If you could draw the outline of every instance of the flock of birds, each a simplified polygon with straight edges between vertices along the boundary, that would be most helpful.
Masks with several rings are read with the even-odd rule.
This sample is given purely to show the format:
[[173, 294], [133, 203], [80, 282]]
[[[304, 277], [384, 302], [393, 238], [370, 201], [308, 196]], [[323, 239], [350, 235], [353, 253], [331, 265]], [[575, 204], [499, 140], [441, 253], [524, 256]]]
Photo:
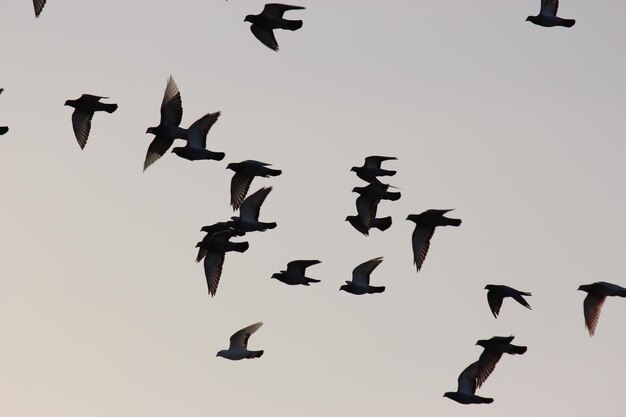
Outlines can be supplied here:
[[[196, 245], [198, 251], [196, 262], [203, 262], [209, 295], [215, 297], [227, 252], [244, 253], [249, 247], [248, 242], [234, 242], [230, 240], [254, 232], [262, 232], [275, 228], [278, 223], [259, 221], [260, 208], [273, 187], [263, 187], [248, 196], [248, 192], [255, 177], [274, 177], [282, 174], [281, 170], [271, 168], [271, 164], [253, 160], [228, 163], [227, 168], [234, 172], [230, 187], [231, 205], [240, 215], [200, 228], [206, 234]], [[182, 100], [177, 86], [171, 75], [168, 80], [160, 110], [159, 126], [148, 128], [146, 132], [155, 136], [148, 148], [143, 167], [144, 171], [167, 153], [177, 139], [186, 141], [185, 146], [172, 148], [172, 153], [189, 160], [224, 160], [225, 153], [207, 150], [206, 138], [210, 129], [220, 116], [220, 112], [208, 113], [186, 129], [180, 126], [182, 118]], [[352, 191], [359, 195], [356, 200], [357, 214], [345, 218], [359, 232], [367, 236], [372, 228], [384, 232], [392, 225], [392, 217], [377, 218], [377, 209], [381, 200], [397, 201], [402, 193], [388, 190], [393, 187], [380, 181], [379, 177], [393, 176], [397, 172], [382, 168], [383, 163], [398, 158], [374, 155], [366, 157], [363, 165], [350, 170], [367, 183], [366, 187], [355, 187]], [[492, 373], [503, 354], [520, 355], [526, 352], [527, 347], [512, 345], [513, 337], [496, 337], [475, 343], [485, 349], [477, 360], [465, 368], [458, 378], [458, 389], [453, 392], [446, 392], [444, 396], [463, 404], [491, 403], [494, 399], [477, 396], [476, 392]], [[437, 227], [461, 225], [461, 220], [445, 217], [452, 210], [431, 209], [419, 214], [411, 214], [405, 219], [415, 223], [412, 239], [414, 263], [418, 273], [421, 269], [429, 250], [431, 240]], [[245, 21], [250, 22], [253, 35], [268, 48], [277, 52], [278, 48], [273, 29], [297, 30], [302, 27], [302, 20], [283, 20], [283, 13], [290, 10], [300, 10], [304, 7], [272, 3], [266, 4], [261, 14], [246, 16]], [[73, 107], [72, 124], [76, 139], [81, 149], [86, 146], [90, 132], [92, 119], [96, 112], [114, 113], [118, 104], [100, 102], [107, 97], [84, 94], [79, 99], [66, 101], [65, 105]], [[589, 285], [582, 285], [577, 289], [587, 293], [583, 303], [585, 325], [590, 335], [594, 335], [603, 304], [608, 296], [626, 297], [626, 288], [608, 282], [597, 282]], [[352, 279], [340, 287], [340, 291], [356, 295], [383, 293], [386, 287], [370, 285], [370, 276], [384, 258], [378, 257], [359, 264], [352, 272]], [[217, 356], [232, 360], [258, 358], [263, 355], [263, 350], [256, 351], [248, 350], [249, 337], [263, 325], [261, 321], [238, 331], [231, 336], [229, 349], [218, 351]], [[306, 276], [307, 268], [320, 263], [320, 260], [295, 260], [288, 263], [286, 269], [271, 276], [284, 284], [308, 286], [321, 281]], [[532, 295], [504, 285], [486, 285], [487, 301], [492, 314], [498, 318], [504, 298], [511, 298], [526, 308], [532, 309], [524, 297]], [[557, 17], [558, 0], [542, 0], [540, 12], [537, 16], [529, 16], [526, 20], [544, 27], [562, 26], [572, 27], [576, 20]], [[47, 0], [33, 0], [35, 15], [39, 17]], [[8, 127], [0, 126], [0, 135], [7, 134]]]

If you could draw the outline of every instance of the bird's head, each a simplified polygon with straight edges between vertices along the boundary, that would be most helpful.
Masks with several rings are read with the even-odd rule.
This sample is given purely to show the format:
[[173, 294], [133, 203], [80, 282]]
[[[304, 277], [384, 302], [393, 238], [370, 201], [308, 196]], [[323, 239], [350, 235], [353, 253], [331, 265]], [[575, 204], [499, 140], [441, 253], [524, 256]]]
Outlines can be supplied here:
[[406, 220], [412, 221], [415, 222], [419, 221], [419, 215], [413, 214], [411, 214], [407, 216]]
[[578, 290], [587, 292], [589, 288], [589, 285], [580, 285], [578, 288]]
[[342, 291], [342, 290], [344, 291], [348, 291], [346, 290], [350, 287], [346, 284], [345, 284], [341, 286], [339, 290]]
[[364, 190], [365, 187], [354, 187], [352, 190], [352, 192], [361, 194]]
[[489, 290], [494, 289], [494, 285], [488, 284], [490, 285], [486, 285], [484, 288], [484, 289]]
[[229, 163], [226, 168], [227, 169], [235, 170], [235, 163]]
[[217, 352], [216, 357], [226, 357], [224, 356], [225, 350], [219, 350], [221, 351]]
[[271, 279], [277, 279], [281, 277], [283, 275], [280, 273], [274, 273], [271, 277]]
[[485, 346], [487, 342], [486, 340], [478, 340], [476, 343], [476, 345], [480, 346], [485, 347]]
[[353, 167], [349, 170], [352, 172], [356, 172], [358, 171], [358, 167]]
[[244, 20], [244, 22], [250, 22], [252, 23], [254, 19], [255, 15], [247, 15]]
[[536, 23], [537, 19], [537, 16], [528, 16], [525, 20], [525, 21], [529, 21], [533, 23]]
[[445, 393], [444, 393], [443, 397], [447, 397], [448, 398], [453, 399], [453, 396], [457, 393], [453, 392], [447, 392]]
[[64, 105], [69, 106], [70, 106], [74, 103], [73, 102], [72, 100], [66, 100], [64, 104]]
[[157, 128], [155, 127], [150, 127], [146, 130], [146, 134], [152, 134], [156, 135], [158, 133], [156, 132]]
[[172, 149], [172, 153], [177, 154], [175, 155], [181, 156], [181, 154], [184, 148], [182, 147], [176, 147]]

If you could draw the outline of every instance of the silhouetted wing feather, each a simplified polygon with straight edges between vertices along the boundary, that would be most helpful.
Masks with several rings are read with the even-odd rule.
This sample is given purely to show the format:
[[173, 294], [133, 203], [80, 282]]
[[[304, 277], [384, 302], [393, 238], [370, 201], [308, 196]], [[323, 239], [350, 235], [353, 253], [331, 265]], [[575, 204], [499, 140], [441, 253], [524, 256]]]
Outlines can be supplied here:
[[414, 257], [414, 263], [418, 272], [419, 272], [426, 257], [429, 249], [431, 239], [434, 233], [435, 229], [434, 227], [426, 227], [417, 225], [412, 235], [412, 241]]
[[279, 47], [272, 30], [253, 24], [252, 23], [250, 29], [254, 36], [266, 46], [274, 51], [278, 51]]
[[151, 165], [167, 152], [167, 150], [171, 147], [173, 143], [173, 139], [169, 139], [157, 136], [153, 140], [149, 146], [146, 156], [144, 164], [144, 171]]
[[502, 295], [496, 291], [492, 290], [491, 290], [487, 292], [488, 303], [489, 305], [493, 315], [497, 318], [498, 314], [499, 314], [503, 299]]
[[285, 11], [292, 10], [305, 9], [305, 7], [287, 5], [275, 3], [266, 4], [262, 12], [262, 15], [273, 18], [281, 18]]
[[288, 263], [287, 268], [287, 273], [296, 275], [300, 276], [304, 276], [306, 268], [313, 265], [321, 263], [321, 261], [317, 260], [295, 260], [297, 261], [292, 261]]
[[225, 253], [219, 253], [215, 252], [207, 251], [204, 260], [204, 266], [206, 281], [207, 281], [208, 291], [211, 296], [215, 296], [219, 282], [222, 272], [223, 265], [225, 257]]
[[188, 146], [195, 148], [202, 149], [206, 149], [206, 137], [210, 129], [220, 116], [220, 112], [206, 114], [195, 122], [189, 127], [187, 137], [187, 142]]
[[478, 370], [478, 362], [474, 362], [462, 371], [458, 378], [458, 387], [457, 392], [462, 393], [470, 394], [474, 394], [477, 388], [476, 377]]
[[235, 210], [239, 209], [248, 192], [254, 177], [244, 174], [236, 172], [231, 181], [231, 186], [230, 190], [231, 196], [231, 205], [234, 211]]
[[264, 187], [259, 190], [253, 194], [247, 197], [242, 203], [240, 207], [240, 217], [243, 219], [258, 221], [259, 216], [260, 212], [260, 208], [267, 196], [272, 189], [272, 187]]
[[238, 331], [231, 336], [230, 341], [230, 345], [229, 349], [247, 349], [248, 341], [251, 335], [257, 331], [263, 324], [262, 322], [258, 322], [245, 328]]
[[72, 121], [74, 133], [77, 140], [82, 150], [84, 148], [87, 142], [88, 138], [91, 128], [91, 124], [92, 118], [94, 113], [90, 112], [86, 112], [82, 110], [75, 109], [72, 115]]
[[181, 96], [177, 86], [172, 77], [170, 76], [167, 83], [166, 88], [160, 110], [161, 114], [161, 124], [179, 126], [182, 120], [182, 115], [183, 113]]
[[588, 294], [584, 300], [584, 304], [583, 306], [584, 310], [585, 324], [591, 337], [593, 336], [599, 319], [602, 307], [606, 299], [606, 296], [601, 296], [590, 294]]
[[367, 168], [375, 168], [380, 169], [381, 167], [382, 162], [389, 160], [394, 160], [398, 159], [396, 157], [376, 156], [369, 156], [365, 158], [365, 162], [364, 166]]
[[378, 257], [365, 262], [359, 265], [353, 270], [352, 277], [352, 283], [359, 286], [369, 286], [370, 276], [373, 270], [383, 261], [383, 257]]
[[559, 4], [559, 0], [543, 0], [541, 1], [541, 5], [540, 14], [542, 15], [555, 17], [557, 13]]
[[496, 352], [486, 349], [485, 349], [479, 358], [477, 371], [476, 376], [477, 387], [481, 387], [482, 385], [493, 371], [502, 356], [502, 353]]
[[46, 0], [33, 0], [34, 9], [36, 17], [39, 17], [46, 3]]

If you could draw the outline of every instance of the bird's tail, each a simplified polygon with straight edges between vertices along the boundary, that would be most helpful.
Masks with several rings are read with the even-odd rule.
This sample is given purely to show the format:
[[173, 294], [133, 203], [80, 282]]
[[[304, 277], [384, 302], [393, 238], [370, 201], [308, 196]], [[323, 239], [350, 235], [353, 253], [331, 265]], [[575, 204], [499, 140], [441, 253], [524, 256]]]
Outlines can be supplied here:
[[259, 351], [250, 351], [248, 354], [247, 359], [258, 358], [259, 358], [263, 355], [264, 351], [265, 350], [261, 350]]
[[207, 159], [215, 160], [220, 161], [224, 159], [225, 155], [225, 153], [223, 152], [215, 152], [207, 150], [206, 149], [206, 154], [208, 157]]
[[491, 398], [482, 397], [475, 395], [474, 394], [474, 399], [478, 402], [476, 403], [485, 404], [489, 404], [493, 402], [494, 400]]
[[397, 172], [398, 171], [392, 170], [380, 169], [379, 173], [377, 173], [377, 176], [394, 176]]
[[276, 222], [273, 222], [269, 223], [260, 223], [261, 227], [261, 231], [264, 231], [268, 229], [273, 229], [277, 227], [277, 223]]
[[530, 306], [526, 300], [521, 296], [523, 295], [527, 296], [531, 296], [531, 292], [520, 292], [519, 294], [515, 294], [513, 297], [516, 301], [525, 307], [532, 310]]
[[375, 218], [372, 222], [371, 227], [379, 229], [380, 231], [384, 231], [391, 227], [392, 223], [392, 218], [389, 216], [382, 218]]
[[300, 29], [303, 25], [303, 24], [302, 20], [286, 20], [284, 29], [287, 29], [293, 31]]
[[228, 242], [230, 243], [229, 248], [233, 251], [235, 251], [240, 253], [244, 253], [249, 247], [249, 243], [247, 242]]
[[510, 345], [508, 351], [507, 349], [507, 353], [512, 354], [522, 354], [526, 352], [527, 351], [527, 347], [523, 346]]
[[266, 172], [266, 175], [269, 176], [277, 176], [283, 173], [282, 172], [281, 170], [274, 169], [270, 169], [268, 168]]
[[112, 113], [117, 110], [118, 106], [117, 104], [110, 104], [102, 103], [103, 107], [103, 110], [109, 113]]
[[575, 26], [574, 25], [576, 21], [575, 19], [564, 19], [562, 20], [563, 26], [564, 26], [569, 28], [573, 26]]
[[445, 222], [444, 222], [443, 226], [460, 226], [462, 222], [460, 219], [456, 219], [446, 218], [444, 217]]
[[318, 283], [322, 281], [319, 280], [306, 277], [305, 278], [305, 279], [308, 285], [308, 283]]
[[368, 289], [368, 293], [370, 294], [377, 293], [381, 293], [385, 291], [385, 287], [384, 286], [378, 287], [370, 286]]
[[401, 193], [399, 192], [386, 192], [385, 195], [386, 199], [393, 201], [396, 201], [400, 199], [401, 197]]
[[0, 135], [2, 135], [6, 134], [9, 130], [9, 128], [5, 126], [0, 126]]

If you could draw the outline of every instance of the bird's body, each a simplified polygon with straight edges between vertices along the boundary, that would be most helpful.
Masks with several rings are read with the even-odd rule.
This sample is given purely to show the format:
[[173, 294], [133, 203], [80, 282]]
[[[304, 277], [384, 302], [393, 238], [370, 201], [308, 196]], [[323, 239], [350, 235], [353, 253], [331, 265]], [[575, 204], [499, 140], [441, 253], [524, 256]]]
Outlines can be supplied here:
[[488, 404], [493, 402], [493, 398], [487, 398], [474, 395], [477, 388], [477, 377], [479, 362], [474, 362], [467, 367], [458, 377], [458, 387], [456, 392], [446, 392], [443, 396], [462, 404]]
[[369, 227], [366, 227], [362, 220], [359, 216], [347, 216], [345, 220], [349, 222], [355, 229], [364, 235], [368, 237], [370, 229], [375, 228], [381, 231], [387, 230], [392, 224], [392, 218], [389, 216], [382, 218], [374, 218], [370, 220]]
[[219, 351], [216, 356], [225, 358], [231, 360], [236, 360], [258, 358], [262, 356], [264, 352], [263, 350], [257, 351], [251, 351], [247, 349], [248, 341], [251, 335], [257, 331], [262, 326], [263, 322], [259, 322], [238, 331], [231, 336], [230, 341], [229, 349]]
[[173, 148], [172, 152], [182, 158], [193, 161], [198, 160], [222, 160], [226, 155], [222, 152], [213, 152], [206, 149], [206, 137], [210, 129], [220, 116], [220, 112], [207, 114], [192, 124], [186, 131], [184, 135], [187, 142], [186, 146]]
[[376, 156], [367, 156], [362, 167], [352, 167], [351, 171], [356, 173], [359, 178], [369, 183], [380, 183], [380, 180], [376, 177], [383, 176], [392, 176], [396, 174], [396, 171], [383, 169], [381, 167], [382, 162], [390, 160], [396, 160], [396, 157]]
[[352, 281], [346, 281], [346, 284], [340, 287], [340, 291], [342, 290], [355, 295], [371, 294], [384, 292], [385, 288], [384, 286], [373, 286], [369, 285], [371, 272], [383, 261], [383, 257], [378, 257], [365, 262], [357, 266], [352, 273]]
[[288, 263], [287, 270], [283, 270], [278, 273], [274, 273], [271, 277], [289, 285], [301, 285], [308, 286], [312, 283], [319, 283], [320, 280], [310, 278], [305, 276], [305, 272], [307, 267], [321, 263], [319, 260], [296, 260]]
[[263, 11], [257, 15], [247, 15], [243, 22], [249, 22], [252, 24], [250, 28], [254, 36], [266, 46], [277, 52], [279, 48], [273, 32], [274, 29], [281, 29], [294, 31], [301, 28], [303, 24], [302, 20], [287, 20], [282, 17], [284, 13], [289, 10], [301, 10], [305, 7], [287, 5], [275, 3], [270, 3], [265, 5]]
[[66, 100], [65, 105], [75, 108], [72, 115], [72, 124], [76, 139], [78, 142], [81, 149], [85, 148], [91, 128], [91, 123], [95, 112], [102, 111], [109, 113], [113, 113], [118, 108], [118, 104], [101, 103], [99, 100], [109, 98], [107, 97], [97, 96], [88, 94], [84, 94], [76, 100]]
[[559, 4], [559, 0], [541, 0], [541, 6], [540, 13], [536, 16], [528, 16], [526, 20], [536, 25], [547, 27], [561, 26], [570, 28], [576, 23], [575, 19], [564, 19], [556, 16]]
[[607, 296], [611, 296], [626, 297], [626, 289], [618, 285], [601, 281], [592, 284], [579, 286], [578, 290], [587, 292], [583, 305], [585, 324], [590, 336], [593, 336], [600, 316], [601, 309], [605, 301]]
[[533, 295], [529, 292], [523, 292], [504, 285], [495, 285], [491, 284], [484, 287], [488, 290], [487, 297], [489, 306], [495, 318], [497, 318], [504, 298], [511, 297], [526, 308], [531, 309], [531, 307], [523, 297]]
[[227, 169], [232, 169], [235, 173], [232, 178], [230, 190], [231, 198], [231, 205], [234, 211], [238, 209], [245, 198], [252, 182], [255, 176], [265, 177], [276, 176], [280, 175], [283, 171], [269, 168], [270, 164], [253, 160], [246, 160], [241, 162], [228, 164]]
[[244, 233], [256, 231], [263, 231], [274, 228], [278, 225], [274, 222], [261, 222], [258, 220], [260, 212], [260, 208], [268, 194], [272, 189], [272, 187], [264, 187], [246, 198], [242, 203], [240, 207], [240, 216], [233, 216], [228, 224], [229, 226], [238, 231]]
[[412, 214], [407, 217], [407, 220], [413, 221], [416, 225], [412, 237], [412, 242], [414, 257], [414, 263], [418, 273], [421, 268], [428, 252], [431, 239], [434, 233], [436, 227], [445, 226], [453, 226], [457, 227], [461, 225], [461, 220], [448, 218], [443, 215], [452, 210], [450, 209], [443, 210], [439, 209], [430, 209], [418, 215]]
[[490, 339], [477, 341], [476, 345], [482, 346], [484, 350], [480, 356], [478, 362], [478, 368], [476, 376], [478, 388], [482, 385], [492, 372], [504, 353], [508, 354], [517, 355], [523, 354], [527, 351], [527, 347], [523, 346], [518, 346], [511, 344], [515, 336], [503, 337], [499, 337], [497, 336]]

